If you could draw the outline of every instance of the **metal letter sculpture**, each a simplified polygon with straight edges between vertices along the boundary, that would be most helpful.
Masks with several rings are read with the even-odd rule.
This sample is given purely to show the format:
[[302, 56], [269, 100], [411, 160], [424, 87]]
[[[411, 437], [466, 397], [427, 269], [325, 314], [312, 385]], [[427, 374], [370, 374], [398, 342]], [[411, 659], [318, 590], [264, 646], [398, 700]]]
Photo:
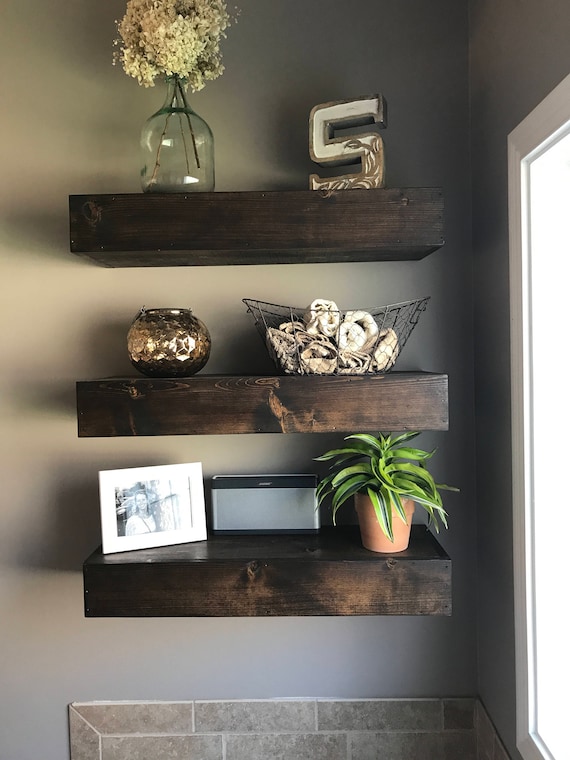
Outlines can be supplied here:
[[[387, 107], [383, 96], [377, 94], [352, 100], [335, 101], [318, 105], [311, 110], [309, 121], [309, 151], [312, 160], [322, 166], [340, 166], [351, 165], [361, 162], [361, 171], [353, 173], [324, 178], [312, 173], [309, 178], [310, 189], [331, 191], [358, 188], [374, 188], [383, 187], [385, 183], [384, 148], [383, 140], [376, 131], [359, 131], [348, 135], [345, 130], [373, 123], [376, 128], [385, 128], [387, 120]], [[335, 136], [338, 130], [342, 130], [342, 134]]]

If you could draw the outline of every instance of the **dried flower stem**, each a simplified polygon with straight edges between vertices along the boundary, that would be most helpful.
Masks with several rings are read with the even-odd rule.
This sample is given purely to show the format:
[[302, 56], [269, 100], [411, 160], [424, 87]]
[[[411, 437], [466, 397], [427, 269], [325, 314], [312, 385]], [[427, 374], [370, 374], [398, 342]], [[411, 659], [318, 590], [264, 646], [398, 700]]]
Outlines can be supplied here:
[[186, 169], [188, 176], [190, 173], [190, 165], [188, 151], [184, 129], [184, 126], [181, 114], [179, 112], [177, 113], [179, 122], [180, 134], [181, 134], [184, 147], [184, 153], [186, 165]]
[[[192, 139], [193, 146], [195, 158], [197, 168], [200, 169], [200, 163], [197, 148], [195, 137], [191, 122], [190, 115], [188, 112], [189, 108], [184, 89], [180, 80], [178, 76], [175, 77], [176, 82], [175, 86], [177, 87], [183, 102], [186, 110], [185, 112], [189, 127], [190, 132]], [[184, 131], [181, 126], [182, 135], [184, 139]], [[185, 151], [187, 156], [186, 146]]]
[[158, 172], [160, 165], [160, 155], [162, 147], [164, 137], [166, 133], [169, 119], [172, 114], [170, 112], [166, 117], [164, 124], [163, 130], [159, 142], [152, 176], [149, 182], [150, 185], [156, 183], [156, 176]]
[[[184, 105], [184, 111], [188, 124], [193, 146], [196, 167], [200, 170], [200, 162], [194, 133], [190, 117], [188, 103], [185, 96], [184, 89], [179, 77], [175, 75], [174, 92], [174, 100], [181, 99]], [[151, 185], [156, 183], [157, 174], [160, 166], [160, 156], [164, 138], [166, 134], [170, 118], [173, 114], [172, 110], [171, 112], [167, 113], [165, 119], [157, 150], [154, 166], [153, 173], [149, 182]], [[178, 115], [180, 124], [180, 130], [183, 142], [187, 169], [189, 175], [191, 170], [183, 122], [180, 111], [178, 111]]]

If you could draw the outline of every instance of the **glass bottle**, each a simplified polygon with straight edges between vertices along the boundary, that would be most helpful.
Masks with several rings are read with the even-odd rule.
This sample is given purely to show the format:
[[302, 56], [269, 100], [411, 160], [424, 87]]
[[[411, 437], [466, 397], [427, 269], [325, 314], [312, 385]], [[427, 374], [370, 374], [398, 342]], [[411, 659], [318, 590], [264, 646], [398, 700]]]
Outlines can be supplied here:
[[142, 188], [144, 192], [190, 192], [214, 190], [214, 149], [212, 132], [207, 123], [189, 107], [186, 92], [187, 81], [177, 76], [166, 77], [167, 93], [162, 107], [145, 122], [141, 134], [142, 165], [141, 174]]

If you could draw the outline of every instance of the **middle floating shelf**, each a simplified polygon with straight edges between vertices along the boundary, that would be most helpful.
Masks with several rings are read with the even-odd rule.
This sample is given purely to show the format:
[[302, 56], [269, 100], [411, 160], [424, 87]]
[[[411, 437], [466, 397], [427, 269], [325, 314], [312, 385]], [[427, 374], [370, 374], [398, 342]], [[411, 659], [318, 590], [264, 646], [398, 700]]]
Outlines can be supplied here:
[[448, 430], [448, 375], [419, 372], [392, 372], [378, 375], [324, 376], [310, 375], [258, 376], [198, 375], [188, 378], [113, 378], [77, 382], [78, 437], [147, 436], [263, 433], [345, 433], [387, 430]]

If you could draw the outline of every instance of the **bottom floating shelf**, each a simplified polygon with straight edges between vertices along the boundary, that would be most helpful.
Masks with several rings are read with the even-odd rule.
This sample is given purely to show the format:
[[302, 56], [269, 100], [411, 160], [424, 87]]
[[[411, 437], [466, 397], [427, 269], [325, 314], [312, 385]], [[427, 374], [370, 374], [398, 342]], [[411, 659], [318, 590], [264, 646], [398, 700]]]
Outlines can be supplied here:
[[393, 555], [376, 554], [361, 547], [358, 526], [323, 528], [318, 535], [285, 535], [210, 536], [207, 541], [105, 555], [98, 548], [84, 563], [85, 616], [90, 617], [200, 617], [402, 615], [451, 615], [451, 560], [430, 532], [422, 525], [413, 525], [409, 549]]

